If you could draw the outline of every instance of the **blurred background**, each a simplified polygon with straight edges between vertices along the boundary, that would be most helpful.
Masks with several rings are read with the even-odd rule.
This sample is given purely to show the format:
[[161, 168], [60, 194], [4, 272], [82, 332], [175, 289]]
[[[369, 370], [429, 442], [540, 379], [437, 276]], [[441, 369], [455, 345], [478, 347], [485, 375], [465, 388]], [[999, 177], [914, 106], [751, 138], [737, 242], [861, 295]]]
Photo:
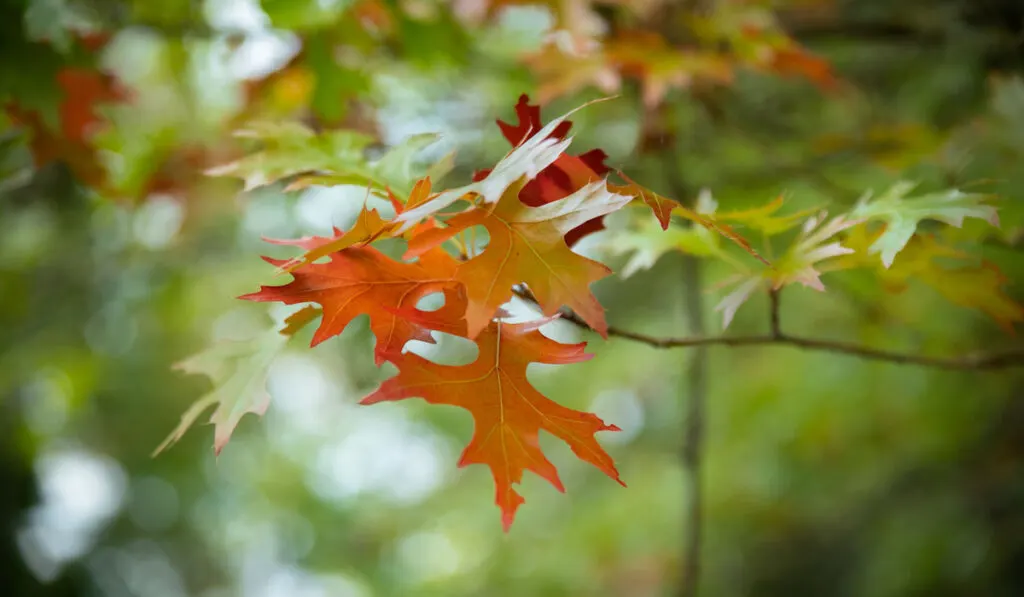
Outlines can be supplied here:
[[[351, 127], [391, 146], [418, 132], [442, 133], [421, 158], [427, 162], [458, 152], [446, 184], [459, 184], [509, 150], [493, 119], [510, 120], [521, 92], [542, 103], [546, 120], [597, 96], [619, 95], [574, 115], [574, 151], [599, 147], [634, 180], [687, 203], [709, 188], [723, 210], [760, 206], [784, 193], [787, 212], [824, 206], [837, 213], [902, 178], [998, 193], [1002, 227], [976, 222], [940, 233], [1001, 269], [1013, 299], [1023, 298], [1024, 5], [1017, 0], [510, 1], [202, 0], [0, 0], [0, 359], [0, 585], [16, 597], [662, 596], [679, 594], [683, 567], [687, 477], [682, 462], [693, 350], [662, 350], [582, 333], [565, 324], [558, 334], [590, 340], [591, 362], [530, 372], [534, 383], [561, 404], [595, 412], [623, 431], [599, 436], [629, 487], [625, 490], [547, 437], [541, 439], [568, 488], [562, 495], [535, 476], [524, 479], [524, 504], [510, 533], [502, 533], [487, 470], [454, 466], [472, 428], [468, 415], [415, 400], [360, 408], [356, 403], [394, 370], [374, 367], [367, 323], [359, 318], [341, 335], [309, 351], [308, 332], [272, 363], [267, 384], [274, 401], [263, 419], [248, 415], [218, 458], [212, 453], [212, 428], [201, 424], [156, 459], [151, 454], [191, 403], [211, 390], [209, 378], [173, 371], [170, 366], [214, 342], [268, 327], [268, 308], [232, 298], [273, 282], [261, 237], [291, 238], [350, 225], [365, 194], [359, 187], [311, 188], [287, 194], [280, 183], [242, 194], [238, 180], [205, 177], [204, 169], [235, 159], [250, 147], [230, 132], [250, 121], [301, 121], [317, 130]], [[703, 480], [702, 596], [999, 596], [1024, 595], [1024, 370], [953, 372], [774, 347], [708, 349]], [[891, 288], [867, 271], [826, 275], [827, 293], [787, 288], [781, 313], [787, 331], [939, 356], [1022, 346], [983, 312], [952, 303], [927, 285]], [[647, 270], [594, 285], [613, 325], [659, 335], [688, 335], [683, 242]], [[721, 317], [712, 310], [731, 265], [705, 252], [700, 277], [705, 331], [721, 333]], [[762, 333], [767, 325], [767, 298], [757, 295], [738, 314], [727, 333]], [[598, 234], [581, 247], [621, 271], [628, 259], [611, 234]]]

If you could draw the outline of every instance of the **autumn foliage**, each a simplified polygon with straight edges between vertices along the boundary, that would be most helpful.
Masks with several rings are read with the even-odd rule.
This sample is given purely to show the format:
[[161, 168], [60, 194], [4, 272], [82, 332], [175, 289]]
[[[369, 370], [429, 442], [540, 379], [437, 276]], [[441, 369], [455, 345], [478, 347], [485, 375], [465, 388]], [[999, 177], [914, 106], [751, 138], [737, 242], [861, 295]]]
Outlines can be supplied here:
[[[416, 19], [385, 2], [356, 1], [336, 30], [321, 31], [313, 14], [309, 42], [275, 72], [240, 86], [241, 106], [218, 124], [234, 137], [215, 151], [194, 139], [171, 150], [145, 144], [184, 128], [179, 121], [133, 139], [153, 161], [132, 185], [115, 179], [101, 139], [116, 128], [112, 112], [128, 112], [146, 88], [130, 89], [98, 66], [63, 66], [51, 74], [58, 97], [51, 119], [38, 107], [1, 96], [6, 117], [24, 133], [34, 166], [64, 163], [80, 184], [109, 196], [140, 198], [157, 191], [175, 193], [200, 173], [243, 180], [243, 192], [280, 183], [284, 191], [351, 185], [365, 191], [366, 200], [353, 224], [328, 235], [266, 242], [294, 252], [287, 257], [264, 257], [279, 278], [240, 299], [303, 306], [274, 329], [246, 343], [215, 345], [179, 363], [180, 371], [209, 376], [216, 387], [192, 406], [158, 451], [175, 442], [212, 405], [215, 452], [220, 453], [245, 413], [263, 414], [270, 402], [264, 384], [268, 366], [289, 339], [313, 324], [311, 348], [341, 334], [356, 319], [365, 315], [374, 339], [374, 364], [397, 367], [397, 373], [361, 401], [364, 405], [413, 398], [466, 409], [476, 425], [458, 465], [482, 464], [492, 472], [503, 526], [508, 530], [523, 499], [515, 487], [529, 470], [564, 491], [558, 472], [541, 450], [538, 437], [542, 430], [566, 443], [577, 456], [624, 486], [612, 457], [598, 443], [598, 431], [617, 431], [615, 423], [565, 406], [539, 392], [526, 377], [529, 363], [564, 365], [589, 360], [584, 343], [563, 344], [541, 330], [561, 318], [603, 339], [616, 334], [591, 286], [614, 273], [600, 258], [624, 257], [620, 275], [625, 279], [673, 252], [727, 263], [733, 273], [715, 282], [723, 331], [752, 297], [794, 286], [825, 292], [829, 277], [841, 271], [867, 273], [878, 288], [895, 294], [921, 283], [952, 304], [981, 312], [1010, 334], [1024, 319], [1024, 308], [1005, 291], [1009, 279], [993, 264], [955, 246], [934, 232], [970, 221], [998, 228], [995, 196], [952, 188], [919, 191], [913, 182], [897, 180], [880, 193], [866, 192], [855, 204], [791, 210], [784, 195], [767, 197], [757, 207], [721, 210], [710, 190], [656, 191], [613, 168], [604, 149], [571, 152], [572, 113], [545, 119], [540, 105], [585, 89], [618, 94], [636, 83], [642, 136], [668, 145], [674, 134], [663, 109], [670, 92], [704, 98], [745, 71], [803, 81], [814, 93], [841, 94], [847, 85], [831, 64], [786, 34], [764, 2], [721, 2], [712, 14], [687, 15], [689, 35], [682, 41], [621, 23], [653, 22], [678, 9], [661, 2], [546, 2], [555, 26], [536, 51], [517, 58], [537, 80], [536, 91], [508, 99], [513, 116], [488, 132], [510, 146], [503, 158], [452, 186], [442, 182], [454, 166], [451, 154], [411, 176], [410, 159], [437, 139], [418, 134], [370, 159], [380, 139], [372, 123], [349, 112], [364, 81], [334, 58], [347, 52], [369, 60], [382, 47], [393, 50], [416, 37], [406, 30]], [[477, 359], [464, 366], [441, 365], [411, 351], [411, 342], [436, 343], [443, 333], [476, 343]], [[517, 1], [453, 2], [453, 19], [435, 21], [444, 39], [451, 24], [484, 21]], [[595, 4], [615, 5], [627, 15], [603, 37], [585, 26], [598, 18]], [[81, 36], [75, 40], [94, 64], [108, 38]], [[510, 305], [532, 309], [534, 320], [517, 322]], [[849, 138], [818, 138], [822, 147], [846, 148]], [[581, 239], [597, 240], [583, 255]], [[703, 99], [709, 115], [719, 107]]]
[[[604, 309], [592, 293], [591, 284], [612, 274], [610, 267], [572, 250], [579, 238], [603, 229], [603, 217], [629, 207], [635, 231], [620, 238], [617, 250], [633, 254], [624, 274], [646, 267], [668, 250], [721, 255], [730, 247], [746, 257], [736, 275], [722, 282], [728, 291], [718, 306], [725, 328], [752, 294], [796, 284], [824, 292], [822, 276], [831, 271], [874, 266], [891, 289], [911, 275], [930, 282], [954, 303], [981, 308], [1008, 329], [1024, 318], [1024, 310], [1001, 292], [1004, 281], [992, 268], [944, 270], [930, 256], [964, 257], [914, 233], [919, 222], [928, 218], [959, 226], [969, 216], [995, 223], [995, 212], [987, 196], [954, 191], [907, 198], [914, 185], [901, 184], [876, 199], [867, 197], [848, 213], [832, 216], [812, 210], [785, 214], [782, 197], [754, 209], [721, 213], [708, 194], [690, 208], [642, 186], [621, 172], [614, 183], [602, 150], [568, 154], [570, 122], [566, 115], [544, 123], [539, 110], [524, 94], [515, 106], [517, 123], [497, 122], [501, 132], [514, 148], [492, 168], [478, 171], [467, 186], [436, 190], [429, 176], [420, 179], [404, 197], [372, 183], [373, 173], [386, 170], [379, 165], [348, 167], [323, 154], [321, 171], [280, 170], [273, 177], [322, 182], [359, 180], [366, 171], [369, 193], [387, 201], [394, 213], [387, 217], [377, 208], [365, 205], [348, 231], [335, 228], [333, 236], [269, 242], [302, 250], [291, 259], [263, 258], [293, 280], [239, 297], [248, 301], [312, 304], [287, 323], [275, 343], [320, 316], [311, 344], [315, 346], [340, 333], [357, 317], [366, 315], [375, 340], [375, 362], [395, 365], [399, 372], [361, 402], [365, 404], [413, 398], [465, 408], [472, 415], [476, 429], [458, 465], [483, 464], [492, 472], [503, 526], [508, 530], [523, 499], [514, 488], [528, 469], [564, 491], [556, 469], [541, 451], [537, 437], [541, 429], [566, 442], [576, 455], [622, 484], [611, 456], [598, 444], [595, 433], [618, 428], [592, 414], [570, 409], [539, 393], [525, 377], [528, 363], [569, 364], [589, 359], [583, 344], [562, 344], [544, 335], [539, 328], [564, 314], [605, 338], [609, 334]], [[471, 365], [443, 366], [409, 351], [409, 341], [435, 342], [439, 332], [474, 341], [479, 353]], [[800, 228], [786, 251], [771, 260], [765, 259], [738, 230], [773, 238], [796, 227]], [[265, 170], [251, 171], [245, 158], [216, 168], [214, 173], [243, 177], [251, 187], [273, 182]], [[515, 299], [534, 307], [540, 318], [526, 323], [510, 323], [505, 306]], [[218, 453], [240, 417], [232, 410], [229, 416], [215, 418]], [[375, 245], [402, 239], [405, 254], [395, 257]], [[443, 296], [443, 305], [431, 311], [421, 307], [422, 299]], [[169, 440], [179, 437], [195, 417], [191, 410]], [[255, 413], [266, 408], [262, 397], [247, 408]], [[283, 149], [270, 139], [264, 157]], [[474, 230], [486, 229], [487, 242], [477, 242]], [[351, 143], [341, 136], [312, 143]]]
[[[573, 252], [569, 245], [586, 233], [599, 229], [601, 217], [628, 204], [636, 197], [610, 192], [602, 175], [608, 172], [599, 149], [578, 157], [551, 151], [538, 159], [535, 147], [525, 161], [538, 168], [532, 178], [514, 162], [511, 176], [506, 162], [476, 175], [474, 182], [488, 184], [501, 176], [505, 187], [495, 203], [472, 191], [455, 198], [469, 205], [459, 213], [443, 214], [428, 210], [415, 219], [398, 220], [411, 209], [429, 206], [441, 193], [431, 193], [429, 179], [420, 180], [406, 205], [395, 203], [396, 219], [385, 221], [376, 211], [364, 208], [355, 226], [332, 237], [271, 242], [294, 245], [308, 252], [294, 261], [265, 258], [269, 263], [289, 270], [294, 280], [282, 286], [265, 286], [241, 299], [318, 304], [324, 314], [311, 342], [315, 345], [342, 332], [356, 316], [367, 314], [376, 340], [376, 362], [389, 361], [398, 367], [399, 373], [362, 402], [366, 404], [415, 397], [465, 408], [473, 415], [476, 429], [459, 465], [483, 464], [491, 469], [504, 527], [508, 529], [523, 498], [513, 489], [527, 469], [543, 477], [560, 491], [564, 489], [556, 471], [540, 450], [537, 433], [542, 429], [565, 441], [577, 455], [621, 483], [612, 459], [594, 439], [597, 431], [618, 429], [592, 414], [566, 408], [538, 393], [525, 378], [528, 363], [568, 364], [588, 359], [583, 344], [564, 345], [544, 336], [538, 328], [567, 307], [603, 335], [607, 327], [603, 310], [589, 286], [612, 272], [608, 267]], [[475, 363], [461, 367], [442, 366], [402, 350], [410, 340], [432, 342], [432, 330], [472, 339], [480, 350]], [[516, 107], [520, 120], [515, 126], [499, 121], [503, 134], [517, 148], [544, 129], [538, 109], [523, 95]], [[545, 318], [525, 325], [505, 322], [500, 311], [519, 287], [528, 289]], [[476, 225], [490, 233], [486, 247], [474, 256], [447, 253], [442, 246]], [[372, 246], [372, 242], [402, 235], [408, 246], [404, 261], [391, 258]], [[544, 141], [563, 143], [572, 122], [561, 118]], [[434, 293], [443, 293], [444, 305], [433, 312], [417, 308], [418, 301]], [[317, 262], [321, 247], [333, 245], [325, 263]]]

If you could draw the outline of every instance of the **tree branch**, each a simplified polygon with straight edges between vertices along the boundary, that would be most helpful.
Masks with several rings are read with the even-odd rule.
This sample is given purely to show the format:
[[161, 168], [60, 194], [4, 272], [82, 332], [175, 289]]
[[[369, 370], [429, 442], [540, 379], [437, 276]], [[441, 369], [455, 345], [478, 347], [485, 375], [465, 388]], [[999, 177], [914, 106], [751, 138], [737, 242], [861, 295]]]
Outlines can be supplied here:
[[[682, 451], [682, 463], [687, 476], [686, 483], [687, 500], [686, 501], [682, 576], [679, 593], [680, 597], [695, 597], [698, 592], [701, 566], [703, 510], [702, 487], [702, 458], [708, 378], [708, 346], [698, 346], [688, 364], [685, 381], [686, 415]], [[689, 332], [699, 335], [704, 334], [702, 289], [700, 285], [701, 262], [696, 256], [684, 255], [683, 266], [683, 281], [685, 297], [684, 308]]]
[[[656, 337], [609, 326], [608, 336], [629, 340], [657, 348], [697, 347], [719, 345], [733, 347], [768, 345], [788, 346], [802, 349], [837, 353], [865, 359], [951, 370], [991, 370], [1024, 366], [1024, 349], [1016, 349], [998, 353], [983, 353], [946, 357], [936, 357], [883, 350], [846, 342], [812, 338], [780, 332], [776, 337], [771, 334], [734, 336]], [[561, 318], [583, 329], [590, 330], [589, 326], [573, 312], [563, 309], [560, 313]], [[538, 304], [526, 290], [516, 289], [515, 294], [526, 301]]]
[[781, 289], [773, 288], [769, 290], [770, 312], [770, 333], [772, 337], [777, 339], [783, 337], [781, 327], [779, 294]]

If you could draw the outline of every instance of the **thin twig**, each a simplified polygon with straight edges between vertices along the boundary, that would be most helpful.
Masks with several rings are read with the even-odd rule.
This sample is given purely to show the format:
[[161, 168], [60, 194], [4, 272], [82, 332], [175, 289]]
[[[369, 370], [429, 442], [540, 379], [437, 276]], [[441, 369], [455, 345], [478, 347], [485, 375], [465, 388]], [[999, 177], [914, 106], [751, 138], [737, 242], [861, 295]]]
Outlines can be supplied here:
[[[787, 346], [803, 349], [838, 353], [865, 359], [951, 370], [990, 370], [1024, 366], [1024, 348], [997, 353], [984, 353], [947, 357], [934, 357], [883, 350], [845, 342], [810, 338], [781, 332], [777, 337], [770, 334], [737, 336], [658, 337], [625, 330], [610, 325], [607, 331], [608, 336], [620, 338], [644, 344], [656, 348], [673, 348], [722, 345], [732, 347], [771, 345]], [[592, 329], [574, 313], [563, 309], [560, 313], [561, 318], [583, 329]], [[535, 304], [534, 297], [524, 290], [515, 290], [517, 296]]]

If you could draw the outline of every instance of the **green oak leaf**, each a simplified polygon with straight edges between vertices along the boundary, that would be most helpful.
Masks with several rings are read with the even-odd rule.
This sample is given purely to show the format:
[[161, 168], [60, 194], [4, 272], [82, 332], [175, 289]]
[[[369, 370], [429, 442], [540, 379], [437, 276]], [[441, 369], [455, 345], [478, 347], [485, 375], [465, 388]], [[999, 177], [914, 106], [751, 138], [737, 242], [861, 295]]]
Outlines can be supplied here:
[[756, 273], [738, 275], [724, 282], [721, 286], [730, 286], [734, 289], [716, 305], [715, 310], [723, 313], [723, 329], [728, 327], [737, 311], [757, 289], [767, 287], [776, 290], [795, 283], [820, 291], [826, 290], [820, 279], [820, 264], [824, 261], [852, 253], [852, 249], [844, 246], [836, 238], [837, 234], [862, 222], [842, 215], [827, 221], [824, 211], [820, 215], [808, 219], [797, 237], [781, 257], [773, 261], [773, 266]]
[[[673, 250], [700, 257], [718, 257], [727, 258], [721, 247], [721, 235], [712, 229], [695, 223], [684, 227], [679, 222], [671, 221], [667, 229], [662, 229], [659, 221], [649, 218], [644, 218], [638, 221], [635, 228], [615, 235], [606, 245], [608, 252], [618, 255], [631, 254], [620, 275], [624, 278], [630, 277], [638, 271], [651, 268], [661, 256]], [[709, 192], [705, 191], [699, 195], [695, 212], [703, 217], [714, 213], [716, 205]]]
[[289, 192], [315, 185], [322, 186], [353, 185], [369, 187], [379, 191], [388, 190], [404, 202], [417, 181], [428, 175], [433, 180], [438, 180], [449, 172], [454, 164], [454, 153], [450, 152], [431, 165], [418, 164], [416, 157], [424, 149], [438, 140], [439, 136], [432, 133], [424, 133], [410, 136], [401, 143], [388, 149], [379, 159], [354, 166], [342, 173], [313, 174], [300, 176], [286, 187]]
[[217, 405], [208, 421], [214, 425], [214, 450], [218, 454], [228, 442], [235, 428], [246, 413], [264, 414], [269, 404], [270, 396], [266, 389], [266, 381], [270, 366], [292, 336], [306, 324], [320, 314], [320, 309], [305, 307], [286, 319], [283, 327], [276, 325], [247, 340], [217, 343], [176, 364], [174, 368], [186, 373], [206, 375], [213, 383], [213, 389], [193, 404], [182, 416], [178, 425], [154, 452], [154, 456], [178, 441], [210, 406]]
[[275, 123], [257, 122], [235, 132], [235, 136], [259, 140], [263, 146], [261, 150], [229, 163], [208, 169], [206, 173], [211, 176], [231, 176], [243, 179], [247, 191], [304, 173], [346, 174], [366, 167], [365, 151], [374, 141], [372, 137], [358, 132], [347, 130], [330, 131], [319, 134], [298, 122]]
[[883, 264], [888, 268], [916, 231], [919, 223], [926, 219], [936, 220], [960, 228], [965, 218], [971, 217], [985, 220], [994, 226], [999, 226], [996, 208], [984, 202], [992, 197], [986, 194], [966, 193], [953, 189], [907, 198], [908, 194], [916, 187], [916, 183], [903, 181], [896, 184], [879, 197], [872, 199], [870, 195], [863, 197], [849, 215], [854, 219], [883, 221], [886, 226], [885, 231], [869, 248], [870, 253], [880, 253]]
[[421, 151], [438, 140], [438, 135], [431, 133], [412, 135], [389, 149], [378, 159], [370, 159], [368, 153], [375, 140], [369, 136], [352, 130], [336, 130], [316, 133], [298, 122], [283, 123], [255, 123], [244, 129], [236, 132], [236, 136], [255, 139], [263, 143], [262, 149], [235, 161], [208, 169], [206, 173], [212, 176], [233, 176], [244, 180], [246, 191], [287, 179], [294, 179], [285, 189], [292, 191], [315, 185], [326, 186], [349, 185], [367, 186], [379, 190], [390, 189], [403, 200], [417, 180], [427, 173], [443, 174], [450, 170], [451, 156], [447, 154], [434, 164], [419, 164], [416, 159]]

